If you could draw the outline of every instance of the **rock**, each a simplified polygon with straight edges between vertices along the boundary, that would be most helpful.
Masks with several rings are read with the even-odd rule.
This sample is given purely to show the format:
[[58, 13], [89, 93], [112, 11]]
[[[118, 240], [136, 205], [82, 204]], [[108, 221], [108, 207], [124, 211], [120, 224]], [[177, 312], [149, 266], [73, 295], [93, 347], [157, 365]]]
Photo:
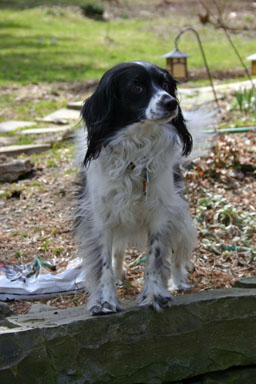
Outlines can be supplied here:
[[4, 320], [7, 317], [13, 314], [15, 313], [9, 308], [9, 307], [6, 303], [0, 302], [0, 321]]
[[50, 144], [33, 144], [29, 145], [17, 145], [7, 146], [0, 148], [0, 155], [2, 154], [10, 156], [14, 156], [18, 155], [22, 153], [25, 153], [29, 155], [33, 153], [40, 153], [48, 150], [52, 147], [51, 146]]
[[[224, 371], [233, 367], [242, 368], [256, 364], [256, 289], [241, 289], [236, 288], [209, 291], [188, 295], [174, 297], [172, 306], [159, 313], [154, 312], [151, 308], [143, 308], [132, 307], [118, 314], [94, 317], [90, 317], [84, 307], [62, 309], [9, 317], [5, 321], [5, 326], [1, 327], [0, 340], [0, 382], [4, 384], [32, 384], [37, 383], [60, 384], [64, 383], [103, 384], [166, 383], [181, 382], [186, 379], [202, 375]], [[204, 384], [210, 384], [212, 381], [205, 381]]]
[[69, 126], [57, 127], [41, 128], [29, 129], [23, 130], [20, 132], [18, 132], [22, 135], [32, 135], [47, 134], [47, 135], [51, 133], [64, 133], [68, 131], [72, 130], [72, 127], [68, 125]]
[[244, 278], [240, 280], [235, 282], [234, 286], [238, 288], [256, 288], [256, 276], [252, 277], [250, 277]]
[[9, 121], [0, 123], [0, 133], [7, 133], [13, 131], [17, 129], [22, 128], [29, 126], [35, 125], [35, 122], [23, 121], [18, 121], [13, 120]]
[[[194, 93], [192, 89], [191, 92], [184, 92], [182, 91], [180, 92], [182, 96], [181, 99], [181, 107], [183, 108], [190, 107], [197, 108], [201, 106], [201, 105], [205, 105], [209, 103], [211, 103], [215, 101], [215, 99], [214, 95], [212, 91], [208, 92], [199, 92], [201, 91], [195, 92]], [[221, 94], [217, 94], [217, 99], [219, 100], [224, 98], [225, 96]]]
[[84, 101], [78, 101], [76, 102], [72, 102], [68, 103], [67, 107], [68, 109], [72, 109], [81, 111]]
[[[236, 90], [247, 89], [252, 87], [252, 83], [250, 79], [245, 81], [232, 83], [226, 83], [222, 84], [214, 85], [214, 87], [216, 91], [220, 91], [224, 93], [230, 93], [236, 91]], [[181, 88], [180, 87], [179, 92], [190, 92], [188, 93], [198, 92], [203, 93], [212, 92], [212, 87], [210, 86], [204, 86], [206, 87], [192, 88]], [[251, 80], [253, 81], [254, 85], [256, 85], [256, 81], [255, 79]]]
[[53, 306], [51, 306], [44, 304], [34, 304], [30, 307], [29, 314], [33, 314], [38, 313], [36, 314], [43, 312], [55, 311], [59, 309], [58, 308]]
[[15, 141], [16, 143], [17, 137], [15, 136], [9, 136], [11, 137], [7, 136], [8, 137], [4, 136], [0, 136], [0, 147], [3, 146], [8, 145], [12, 145]]
[[248, 366], [250, 367], [238, 368], [234, 368], [223, 372], [215, 373], [204, 375], [199, 379], [189, 381], [190, 384], [255, 384], [256, 382], [256, 366], [252, 367]]
[[37, 121], [39, 121], [57, 124], [66, 124], [71, 120], [76, 121], [78, 122], [80, 118], [80, 112], [76, 110], [63, 108], [55, 112], [48, 115], [41, 119], [37, 119]]
[[22, 176], [24, 176], [28, 174], [33, 170], [34, 166], [35, 165], [28, 160], [24, 160], [20, 159], [21, 160], [14, 160], [5, 162], [0, 164], [0, 181], [3, 182], [12, 182], [17, 180]]

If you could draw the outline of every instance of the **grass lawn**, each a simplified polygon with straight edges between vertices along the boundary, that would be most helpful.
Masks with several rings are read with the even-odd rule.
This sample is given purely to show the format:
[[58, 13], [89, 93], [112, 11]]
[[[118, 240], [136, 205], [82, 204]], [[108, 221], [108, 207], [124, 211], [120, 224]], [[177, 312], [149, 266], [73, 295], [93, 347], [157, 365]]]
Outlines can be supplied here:
[[[83, 80], [100, 78], [107, 69], [121, 61], [140, 60], [150, 61], [165, 67], [165, 60], [160, 56], [173, 49], [174, 38], [184, 26], [191, 25], [198, 30], [203, 43], [210, 68], [214, 70], [241, 68], [240, 64], [221, 29], [215, 29], [212, 25], [202, 26], [198, 21], [197, 12], [167, 12], [152, 13], [152, 4], [155, 5], [157, 0], [148, 0], [148, 14], [140, 14], [141, 4], [147, 0], [118, 0], [124, 9], [133, 10], [133, 17], [122, 12], [120, 17], [105, 21], [97, 21], [84, 17], [78, 7], [56, 7], [49, 6], [57, 3], [77, 5], [90, 0], [8, 0], [0, 0], [0, 88], [0, 121], [11, 119], [32, 120], [65, 106], [67, 101], [86, 98], [86, 90], [69, 92], [70, 82], [82, 84]], [[188, 62], [189, 69], [199, 69], [204, 66], [195, 36], [188, 32], [180, 39], [180, 49], [189, 52], [192, 56]], [[251, 31], [231, 35], [243, 58], [255, 52], [255, 38]], [[209, 85], [209, 80], [190, 81], [190, 86], [200, 86]], [[27, 88], [34, 85], [49, 88], [39, 96], [37, 91]], [[56, 84], [60, 84], [64, 82], [67, 86], [63, 93]], [[45, 6], [31, 7], [36, 4]]]
[[[106, 22], [92, 20], [85, 17], [77, 11], [69, 8], [57, 8], [42, 7], [21, 10], [5, 9], [0, 9], [0, 50], [1, 54], [0, 67], [0, 85], [25, 84], [36, 82], [70, 81], [86, 79], [99, 78], [106, 69], [119, 62], [134, 60], [148, 60], [164, 67], [165, 63], [161, 55], [173, 49], [173, 40], [181, 28], [185, 25], [196, 25], [202, 39], [211, 69], [219, 69], [239, 67], [239, 62], [221, 30], [217, 30], [210, 26], [204, 27], [198, 24], [196, 16], [177, 17], [170, 13], [152, 18], [144, 18], [116, 19]], [[187, 33], [182, 38], [179, 48], [193, 54], [188, 63], [190, 68], [199, 68], [203, 66], [202, 60], [194, 35]], [[233, 39], [243, 58], [255, 52], [255, 40], [248, 32], [246, 36], [235, 35]]]

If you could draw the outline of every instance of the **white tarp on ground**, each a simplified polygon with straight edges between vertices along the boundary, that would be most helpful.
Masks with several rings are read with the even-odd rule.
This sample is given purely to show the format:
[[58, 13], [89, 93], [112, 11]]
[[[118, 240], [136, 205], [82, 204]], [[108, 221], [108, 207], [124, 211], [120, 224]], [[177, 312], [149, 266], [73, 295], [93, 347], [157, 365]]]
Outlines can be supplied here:
[[78, 260], [78, 266], [74, 268], [65, 270], [64, 272], [57, 274], [46, 273], [44, 274], [33, 275], [27, 278], [22, 277], [17, 279], [8, 278], [4, 271], [4, 267], [0, 269], [0, 301], [15, 300], [35, 300], [74, 293], [84, 288], [84, 270]]

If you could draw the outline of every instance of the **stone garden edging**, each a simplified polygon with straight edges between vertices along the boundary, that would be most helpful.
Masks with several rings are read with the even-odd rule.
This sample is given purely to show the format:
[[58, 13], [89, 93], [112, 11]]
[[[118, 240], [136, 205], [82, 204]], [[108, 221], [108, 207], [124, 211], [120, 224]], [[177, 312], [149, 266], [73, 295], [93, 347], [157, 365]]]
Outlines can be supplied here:
[[0, 384], [48, 384], [91, 383], [132, 384], [145, 383], [149, 384], [181, 382], [186, 379], [212, 372], [222, 371], [235, 367], [249, 367], [255, 374], [256, 358], [256, 289], [233, 288], [214, 290], [174, 297], [172, 306], [157, 314], [149, 308], [132, 307], [121, 313], [100, 317], [89, 317], [84, 307], [71, 308], [62, 310], [54, 308], [40, 312], [8, 317], [0, 328]]

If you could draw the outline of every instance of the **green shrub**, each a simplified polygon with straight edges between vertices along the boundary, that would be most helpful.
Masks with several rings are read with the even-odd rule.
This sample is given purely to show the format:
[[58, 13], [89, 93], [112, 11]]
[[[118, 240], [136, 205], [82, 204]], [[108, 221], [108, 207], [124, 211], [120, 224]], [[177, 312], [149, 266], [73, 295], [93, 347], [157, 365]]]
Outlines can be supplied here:
[[81, 5], [80, 7], [84, 16], [86, 16], [86, 17], [98, 20], [103, 20], [104, 8], [103, 4], [99, 2], [89, 1], [90, 2]]

